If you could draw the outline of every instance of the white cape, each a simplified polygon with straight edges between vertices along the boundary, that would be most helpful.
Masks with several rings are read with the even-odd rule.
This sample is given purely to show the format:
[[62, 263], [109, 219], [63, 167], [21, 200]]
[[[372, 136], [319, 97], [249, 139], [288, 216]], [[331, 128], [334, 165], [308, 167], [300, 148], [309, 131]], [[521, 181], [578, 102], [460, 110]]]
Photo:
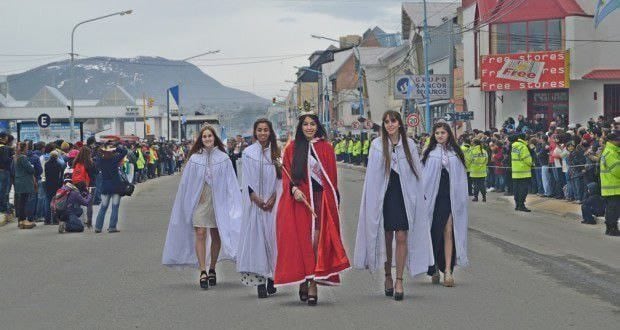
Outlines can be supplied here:
[[[372, 141], [369, 153], [368, 163], [361, 201], [354, 257], [354, 267], [360, 269], [368, 269], [372, 272], [378, 270], [382, 271], [386, 260], [385, 241], [383, 222], [383, 203], [390, 176], [385, 173], [382, 142], [381, 138], [377, 138]], [[409, 272], [412, 276], [429, 271], [428, 267], [434, 264], [433, 254], [429, 223], [426, 218], [427, 210], [423, 194], [421, 165], [416, 145], [413, 140], [408, 139], [409, 146], [413, 161], [420, 179], [417, 179], [411, 170], [407, 161], [402, 143], [396, 146], [397, 159], [396, 170], [399, 174], [409, 226], [407, 245], [408, 253], [406, 263]]]
[[[271, 159], [271, 148], [263, 150], [261, 144], [257, 142], [243, 150], [242, 158], [242, 194], [243, 216], [239, 242], [237, 262], [237, 271], [241, 273], [251, 273], [266, 277], [273, 278], [277, 254], [275, 223], [275, 216], [282, 188], [281, 180], [277, 178], [275, 166]], [[248, 186], [264, 201], [268, 200], [272, 195], [276, 194], [276, 202], [271, 212], [264, 211], [251, 201]]]
[[[197, 205], [203, 188], [203, 184], [210, 183], [213, 193], [213, 203], [216, 221], [222, 244], [219, 260], [235, 260], [237, 251], [242, 211], [241, 204], [241, 195], [236, 177], [230, 159], [227, 154], [216, 148], [210, 152], [203, 151], [192, 155], [185, 166], [172, 210], [161, 263], [167, 266], [195, 267], [199, 266], [195, 252], [195, 237], [192, 220], [192, 216]], [[207, 250], [210, 245], [210, 235], [207, 241]], [[210, 253], [206, 253], [209, 259]]]
[[[449, 162], [446, 168], [449, 174], [450, 182], [450, 192], [451, 208], [453, 219], [453, 229], [456, 254], [456, 265], [463, 266], [467, 266], [469, 263], [467, 252], [468, 214], [468, 200], [467, 177], [465, 168], [455, 152], [451, 150], [446, 150]], [[424, 187], [428, 213], [426, 217], [429, 223], [429, 229], [432, 224], [436, 198], [438, 193], [441, 176], [442, 164], [442, 154], [441, 147], [438, 146], [430, 152], [423, 169]]]

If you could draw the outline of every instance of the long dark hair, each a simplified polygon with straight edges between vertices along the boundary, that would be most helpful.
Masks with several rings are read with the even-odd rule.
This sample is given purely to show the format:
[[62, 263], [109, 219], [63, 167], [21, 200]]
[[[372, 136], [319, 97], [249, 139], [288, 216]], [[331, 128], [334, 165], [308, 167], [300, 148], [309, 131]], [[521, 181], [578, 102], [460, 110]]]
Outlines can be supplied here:
[[74, 161], [73, 162], [74, 166], [81, 163], [85, 168], [89, 169], [93, 167], [93, 162], [91, 154], [91, 151], [89, 147], [82, 147], [79, 152]]
[[381, 126], [384, 164], [386, 175], [389, 175], [391, 167], [391, 157], [389, 145], [389, 138], [388, 133], [385, 127], [385, 121], [388, 117], [391, 120], [396, 119], [399, 124], [398, 135], [399, 133], [403, 146], [405, 155], [410, 168], [414, 174], [417, 179], [419, 179], [417, 171], [413, 163], [413, 159], [410, 151], [409, 146], [408, 140], [400, 113], [395, 111], [389, 110], [384, 113], [382, 117], [382, 124]]
[[273, 129], [272, 123], [266, 118], [260, 118], [255, 121], [253, 128], [253, 136], [257, 141], [258, 139], [256, 132], [258, 125], [262, 123], [267, 124], [269, 131], [269, 137], [268, 139], [271, 150], [271, 158], [272, 162], [275, 166], [277, 178], [280, 179], [282, 178], [282, 173], [281, 169], [278, 165], [278, 159], [281, 154], [280, 148], [278, 146], [275, 132]]
[[447, 143], [448, 147], [452, 149], [456, 154], [461, 161], [464, 167], [465, 165], [465, 158], [462, 150], [458, 145], [450, 127], [447, 123], [443, 122], [439, 122], [434, 125], [432, 131], [430, 135], [430, 141], [428, 147], [424, 151], [422, 159], [422, 163], [425, 164], [429, 154], [435, 148], [438, 143], [435, 137], [435, 133], [437, 129], [442, 128], [447, 131], [448, 135], [448, 139]]
[[208, 129], [212, 133], [214, 137], [214, 146], [226, 154], [226, 150], [221, 140], [213, 127], [209, 125], [205, 125], [200, 131], [195, 141], [190, 150], [189, 154], [187, 158], [189, 159], [194, 153], [199, 153], [205, 147], [202, 141], [202, 136], [204, 132]]
[[309, 143], [304, 134], [302, 129], [305, 118], [309, 117], [313, 119], [317, 126], [317, 130], [315, 134], [315, 138], [322, 138], [326, 136], [325, 128], [322, 126], [317, 116], [313, 114], [311, 115], [302, 115], [299, 119], [296, 129], [294, 145], [295, 149], [294, 150], [292, 165], [292, 176], [295, 181], [301, 181], [306, 179], [307, 175], [307, 162]]

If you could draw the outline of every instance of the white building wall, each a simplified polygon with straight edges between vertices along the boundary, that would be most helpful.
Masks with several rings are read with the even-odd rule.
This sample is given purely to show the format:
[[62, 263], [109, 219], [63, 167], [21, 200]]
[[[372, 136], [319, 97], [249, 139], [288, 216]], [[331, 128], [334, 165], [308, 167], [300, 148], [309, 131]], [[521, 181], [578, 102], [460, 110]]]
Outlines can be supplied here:
[[467, 102], [467, 111], [474, 111], [474, 119], [471, 123], [472, 129], [485, 129], [489, 128], [485, 126], [486, 122], [487, 122], [485, 116], [484, 92], [481, 92], [479, 87], [465, 87], [464, 90], [464, 97]]
[[379, 122], [382, 117], [383, 113], [389, 109], [388, 89], [388, 85], [385, 80], [379, 81], [375, 81], [388, 75], [387, 66], [375, 66], [369, 67], [368, 65], [365, 69], [367, 79], [366, 82], [369, 104], [369, 109], [366, 109], [366, 112], [370, 111], [370, 117], [375, 123]]
[[497, 111], [496, 122], [496, 126], [499, 128], [504, 121], [510, 117], [516, 120], [519, 115], [527, 116], [527, 91], [510, 91], [502, 92], [498, 91], [496, 94], [496, 107]]

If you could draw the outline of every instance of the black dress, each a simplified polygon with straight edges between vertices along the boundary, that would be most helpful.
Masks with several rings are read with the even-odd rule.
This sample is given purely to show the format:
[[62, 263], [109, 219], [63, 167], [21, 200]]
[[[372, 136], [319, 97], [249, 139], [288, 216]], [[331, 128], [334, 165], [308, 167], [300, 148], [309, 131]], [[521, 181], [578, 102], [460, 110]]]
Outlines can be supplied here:
[[[436, 268], [445, 273], [446, 267], [445, 261], [444, 240], [444, 230], [451, 212], [450, 187], [450, 180], [448, 171], [444, 168], [442, 168], [440, 182], [438, 192], [434, 206], [433, 219], [431, 227], [431, 236], [435, 261], [435, 265], [430, 267], [429, 266], [428, 275], [433, 275]], [[453, 244], [453, 249], [451, 267], [450, 271], [452, 271], [455, 265], [456, 255], [455, 244]]]
[[385, 231], [405, 231], [409, 230], [408, 222], [403, 194], [400, 182], [399, 174], [393, 170], [391, 170], [387, 189], [384, 198], [383, 206], [384, 228]]

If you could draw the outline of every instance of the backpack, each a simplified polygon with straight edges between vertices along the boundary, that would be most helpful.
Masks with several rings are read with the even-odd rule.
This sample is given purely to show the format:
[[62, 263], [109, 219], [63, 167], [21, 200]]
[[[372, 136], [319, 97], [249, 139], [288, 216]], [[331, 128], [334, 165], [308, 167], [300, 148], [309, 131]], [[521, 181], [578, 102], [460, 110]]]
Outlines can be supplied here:
[[53, 214], [59, 215], [59, 213], [63, 212], [67, 209], [68, 199], [71, 189], [67, 187], [63, 186], [57, 190], [50, 203], [50, 207]]

